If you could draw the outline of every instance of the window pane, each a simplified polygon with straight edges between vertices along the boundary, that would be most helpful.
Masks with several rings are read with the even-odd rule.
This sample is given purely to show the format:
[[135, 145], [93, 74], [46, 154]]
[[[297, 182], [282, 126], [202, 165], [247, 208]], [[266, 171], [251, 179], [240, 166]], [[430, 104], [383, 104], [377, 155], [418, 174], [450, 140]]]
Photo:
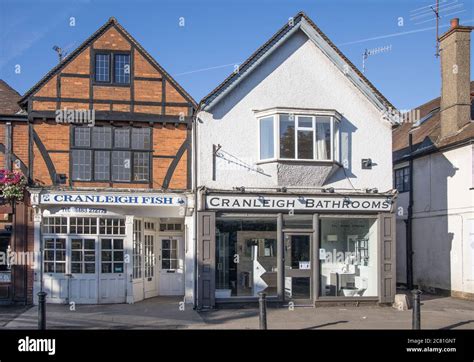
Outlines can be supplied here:
[[109, 180], [110, 178], [110, 151], [95, 151], [94, 170], [94, 176], [95, 180]]
[[377, 249], [377, 221], [373, 219], [356, 218], [352, 219], [336, 218], [321, 219], [320, 239], [321, 243], [319, 254], [325, 256], [320, 265], [320, 295], [325, 296], [356, 297], [378, 296]]
[[290, 119], [289, 115], [279, 115], [280, 121], [280, 158], [286, 158], [295, 159], [295, 124], [294, 117]]
[[330, 159], [330, 150], [331, 145], [330, 136], [331, 132], [330, 127], [331, 117], [316, 117], [316, 158], [320, 160], [325, 160]]
[[74, 146], [79, 147], [90, 147], [90, 128], [88, 127], [75, 127], [74, 130]]
[[299, 116], [298, 119], [298, 127], [303, 128], [301, 127], [308, 128], [312, 128], [313, 126], [312, 121], [312, 117], [306, 116]]
[[97, 148], [111, 148], [112, 142], [112, 129], [109, 127], [93, 127], [92, 132], [92, 147]]
[[72, 176], [73, 180], [84, 180], [86, 181], [91, 179], [91, 158], [92, 152], [89, 150], [72, 150], [72, 166], [73, 170], [72, 171], [73, 175]]
[[[277, 218], [265, 218], [261, 217], [249, 218], [236, 218], [218, 217], [216, 221], [216, 250], [215, 254], [216, 262], [216, 297], [251, 296], [257, 296], [258, 292], [263, 291], [270, 295], [276, 295], [278, 278], [276, 239], [277, 241]], [[177, 267], [178, 260], [171, 257], [169, 268]], [[258, 265], [258, 273], [255, 272], [255, 265]]]
[[150, 129], [148, 128], [132, 128], [132, 149], [150, 149]]
[[130, 55], [128, 54], [116, 54], [114, 55], [115, 65], [115, 82], [118, 83], [126, 84], [130, 83]]
[[334, 139], [333, 143], [334, 155], [334, 159], [339, 162], [340, 160], [340, 144], [339, 140], [340, 136], [339, 129], [339, 122], [338, 122], [334, 120], [334, 136], [333, 134]]
[[129, 148], [130, 146], [130, 130], [127, 128], [117, 128], [113, 131], [115, 132], [114, 137], [114, 148]]
[[95, 80], [99, 82], [109, 82], [110, 80], [110, 55], [108, 54], [96, 54], [95, 59]]
[[303, 131], [299, 130], [298, 133], [298, 159], [313, 159], [313, 131]]
[[112, 151], [112, 181], [130, 181], [131, 175], [131, 152], [127, 151]]
[[273, 117], [269, 117], [260, 119], [260, 159], [268, 159], [274, 157], [274, 126]]
[[147, 181], [149, 178], [149, 160], [150, 158], [149, 153], [141, 152], [135, 152], [134, 155], [134, 180], [137, 181]]

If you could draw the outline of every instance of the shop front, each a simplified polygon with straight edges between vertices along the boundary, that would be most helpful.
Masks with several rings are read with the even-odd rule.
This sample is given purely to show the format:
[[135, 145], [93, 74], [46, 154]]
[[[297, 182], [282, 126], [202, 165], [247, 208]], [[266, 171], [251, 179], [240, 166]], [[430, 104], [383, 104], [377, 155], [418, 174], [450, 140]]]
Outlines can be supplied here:
[[213, 307], [217, 303], [255, 301], [260, 292], [265, 292], [269, 300], [297, 305], [313, 305], [327, 301], [369, 301], [389, 304], [395, 295], [395, 246], [393, 218], [394, 194], [347, 194], [325, 193], [296, 195], [291, 193], [269, 194], [264, 193], [254, 194], [248, 193], [208, 192], [202, 195], [202, 210], [198, 214], [198, 259], [199, 265], [198, 298], [200, 308]]
[[32, 202], [34, 210], [35, 250], [37, 257], [34, 276], [35, 296], [42, 288], [47, 294], [47, 301], [53, 303], [101, 304], [106, 303], [132, 303], [147, 298], [163, 295], [185, 296], [185, 247], [186, 239], [192, 218], [187, 209], [187, 196], [183, 194], [171, 194], [144, 192], [50, 191], [41, 190], [36, 192], [32, 191]]

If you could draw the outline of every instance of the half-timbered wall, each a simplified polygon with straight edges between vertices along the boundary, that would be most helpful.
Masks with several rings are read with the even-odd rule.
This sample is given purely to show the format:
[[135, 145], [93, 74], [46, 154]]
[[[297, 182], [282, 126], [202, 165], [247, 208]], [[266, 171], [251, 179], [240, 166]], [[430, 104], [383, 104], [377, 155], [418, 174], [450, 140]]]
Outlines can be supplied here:
[[[76, 187], [112, 187], [170, 189], [188, 190], [191, 186], [190, 169], [191, 155], [191, 117], [196, 104], [180, 87], [123, 28], [113, 18], [79, 48], [80, 52], [74, 52], [63, 61], [64, 64], [53, 71], [28, 98], [28, 107], [32, 138], [30, 151], [33, 159], [31, 166], [31, 177], [34, 182], [45, 186], [58, 184], [57, 175], [66, 175], [66, 185]], [[150, 179], [147, 183], [138, 183], [114, 184], [110, 182], [78, 182], [72, 181], [70, 164], [72, 135], [70, 124], [56, 122], [56, 110], [95, 110], [95, 125], [105, 125], [152, 128], [152, 153]], [[130, 84], [97, 84], [94, 75], [96, 52], [115, 54], [126, 52], [130, 54]]]

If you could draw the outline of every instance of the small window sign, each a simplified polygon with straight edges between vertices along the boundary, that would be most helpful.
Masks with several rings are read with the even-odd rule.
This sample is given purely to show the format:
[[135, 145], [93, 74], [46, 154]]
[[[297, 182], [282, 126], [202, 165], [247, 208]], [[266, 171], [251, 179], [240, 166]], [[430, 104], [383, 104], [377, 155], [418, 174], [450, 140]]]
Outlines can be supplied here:
[[11, 282], [11, 272], [0, 272], [0, 282], [4, 282], [6, 283]]
[[326, 258], [326, 252], [324, 248], [320, 248], [319, 251], [319, 260], [325, 260]]
[[305, 270], [309, 270], [310, 268], [310, 261], [300, 261], [299, 264], [299, 269]]

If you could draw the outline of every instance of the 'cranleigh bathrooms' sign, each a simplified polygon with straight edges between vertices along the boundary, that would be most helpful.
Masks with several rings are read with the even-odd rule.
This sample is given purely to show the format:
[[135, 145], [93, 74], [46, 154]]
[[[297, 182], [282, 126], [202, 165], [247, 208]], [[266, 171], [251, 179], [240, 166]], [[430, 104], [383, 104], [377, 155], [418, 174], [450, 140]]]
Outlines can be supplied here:
[[245, 195], [208, 195], [206, 198], [206, 209], [231, 210], [274, 210], [287, 211], [291, 210], [326, 211], [381, 211], [391, 212], [392, 199], [386, 196], [374, 197], [344, 196], [338, 197], [310, 196], [283, 196]]
[[88, 194], [82, 193], [48, 193], [40, 195], [40, 204], [59, 205], [105, 205], [128, 206], [186, 206], [186, 200], [184, 196], [165, 194], [140, 194], [130, 193], [126, 194], [112, 193], [92, 193]]

